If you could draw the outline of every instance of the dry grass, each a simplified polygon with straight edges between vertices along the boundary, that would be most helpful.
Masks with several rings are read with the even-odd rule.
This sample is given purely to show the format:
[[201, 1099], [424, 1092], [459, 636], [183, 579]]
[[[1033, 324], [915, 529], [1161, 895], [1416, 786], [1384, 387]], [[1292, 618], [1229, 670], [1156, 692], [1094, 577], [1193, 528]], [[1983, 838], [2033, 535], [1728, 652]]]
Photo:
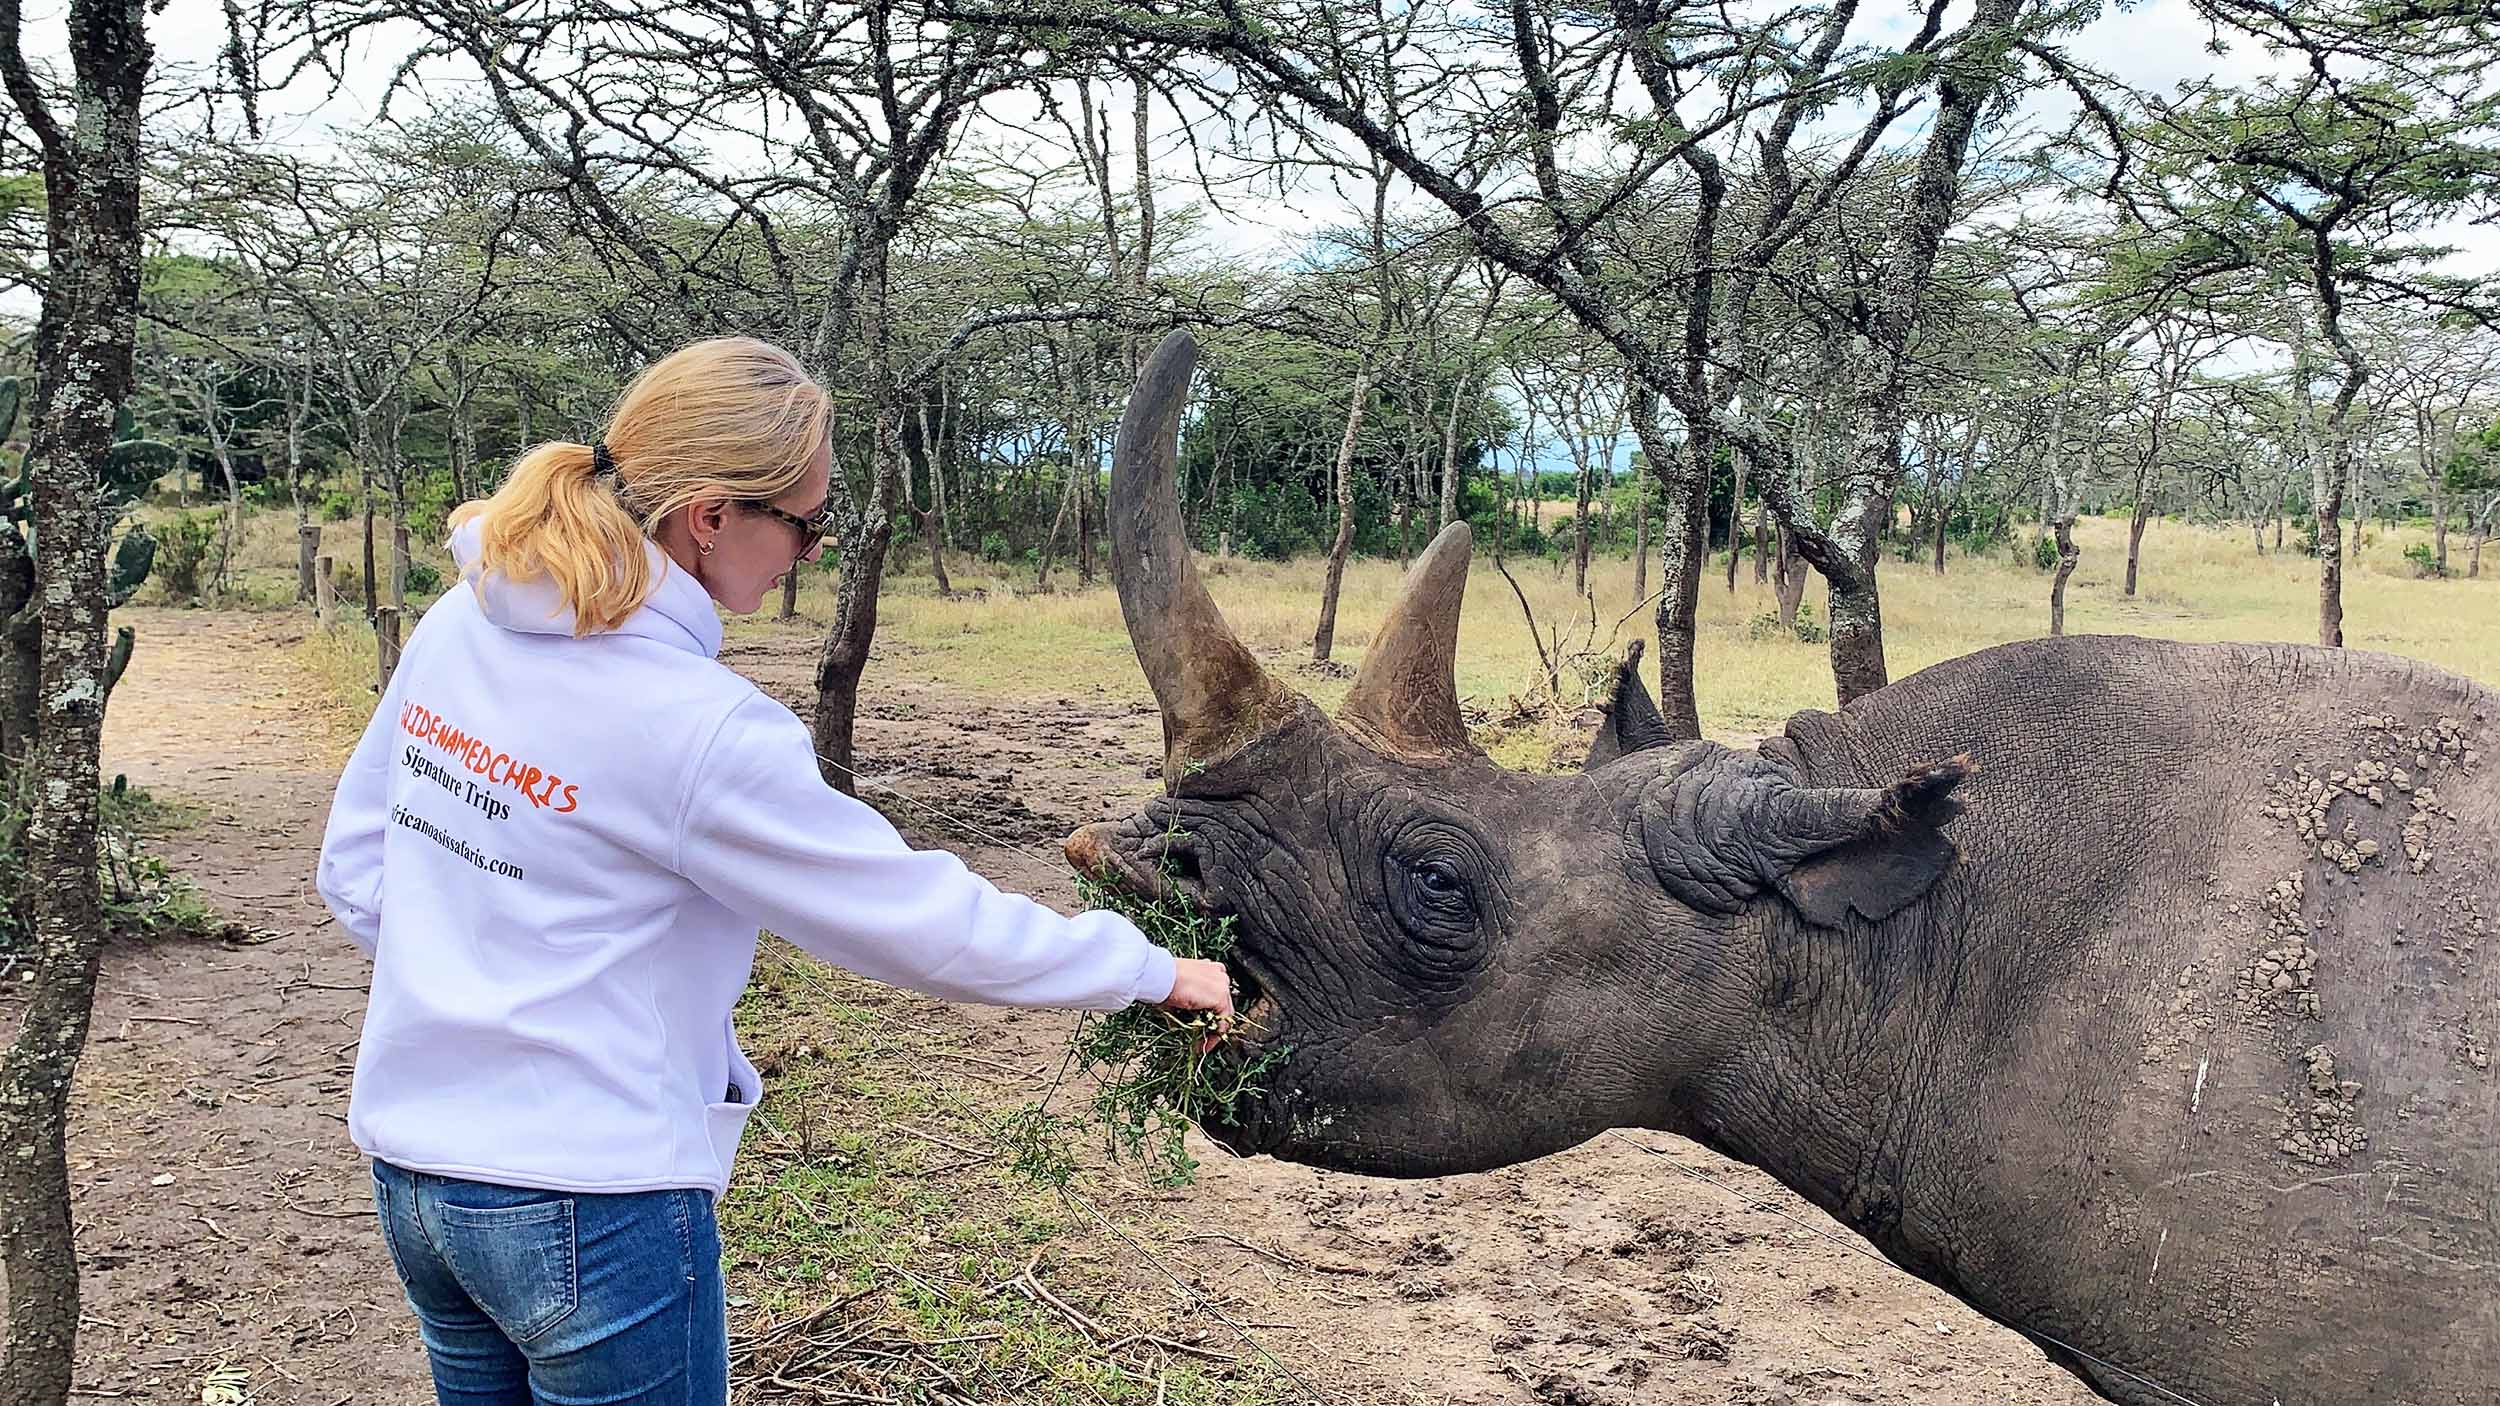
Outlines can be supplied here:
[[[1142, 702], [1148, 698], [1107, 579], [1079, 590], [1072, 568], [1055, 572], [1052, 592], [1034, 593], [1029, 569], [1008, 572], [958, 556], [950, 560], [956, 596], [937, 597], [922, 551], [897, 552], [880, 609], [878, 675], [1009, 697], [1047, 699], [1098, 686]], [[2314, 641], [2316, 628], [2315, 563], [2294, 553], [2255, 555], [2245, 533], [2157, 521], [2146, 538], [2139, 596], [2123, 596], [2124, 521], [2088, 518], [2076, 526], [2084, 557], [2068, 593], [2068, 629], [2198, 640]], [[2401, 553], [2428, 532], [2414, 528], [2379, 533], [2347, 571], [2346, 643], [2415, 657], [2500, 685], [2500, 544], [2490, 548], [2483, 579], [2417, 580]], [[1881, 580], [1893, 677], [1998, 643], [2045, 634], [2048, 578], [2011, 550], [1979, 557], [1955, 555], [1941, 578], [1922, 564], [1887, 560]], [[1700, 693], [1706, 727], [1724, 737], [1766, 732], [1798, 710], [1833, 704], [1826, 648], [1758, 634], [1751, 625], [1774, 604], [1746, 561], [1733, 594], [1723, 585], [1724, 557], [1703, 588], [1699, 633]], [[1276, 563], [1235, 560], [1208, 579], [1233, 628], [1279, 672], [1327, 706], [1343, 697], [1348, 677], [1306, 668], [1321, 573], [1318, 560]], [[1471, 702], [1497, 715], [1538, 683], [1538, 657], [1513, 593], [1480, 548], [1462, 630], [1458, 685]], [[1396, 562], [1356, 560], [1348, 570], [1334, 657], [1358, 665], [1403, 576]], [[291, 599], [295, 546], [285, 512], [252, 514], [236, 573], [254, 598]], [[305, 645], [307, 660], [360, 719], [370, 709], [371, 635], [358, 621]], [[1654, 634], [1653, 606], [1634, 600], [1630, 561], [1604, 557], [1591, 566], [1598, 646]], [[1589, 632], [1590, 604], [1574, 599], [1566, 566], [1519, 559], [1511, 567], [1542, 624], [1577, 640]], [[833, 574], [811, 571], [801, 589], [802, 624], [776, 624], [766, 616], [731, 622], [731, 634], [810, 648], [832, 608]], [[327, 525], [328, 548], [346, 560], [356, 553], [354, 523]], [[2462, 570], [2466, 545], [2461, 534], [2451, 540], [2452, 562]], [[449, 568], [438, 552], [421, 543], [417, 555]], [[1808, 591], [1808, 608], [1822, 615], [1820, 587]]]
[[[889, 584], [880, 618], [883, 667], [976, 691], [1043, 699], [1096, 683], [1141, 700], [1147, 698], [1109, 585], [1032, 594], [1030, 576], [955, 568], [956, 598], [937, 598], [918, 555]], [[2125, 523], [2094, 518], [2077, 524], [2084, 557], [2068, 592], [2068, 629], [2198, 640], [2315, 640], [2315, 563], [2293, 554], [2255, 556], [2246, 535], [2162, 521], [2147, 533], [2138, 597], [2122, 595]], [[2490, 551], [2483, 580], [2415, 580], [2401, 554], [2423, 531], [2381, 533], [2347, 571], [2347, 644], [2409, 655], [2500, 685], [2500, 546]], [[1995, 644], [2045, 634], [2048, 577], [2008, 552], [1975, 558], [1955, 555], [1941, 578], [1922, 564], [1887, 561], [1881, 580], [1893, 677]], [[1731, 595], [1717, 574], [1704, 584], [1699, 632], [1700, 691], [1706, 726], [1720, 734], [1760, 733], [1797, 711], [1834, 702], [1825, 647], [1753, 636], [1751, 621], [1773, 608], [1768, 588], [1754, 585], [1748, 560]], [[1314, 625], [1321, 564], [1236, 562], [1209, 583], [1236, 632], [1323, 704], [1334, 704], [1347, 682], [1301, 669]], [[1471, 701], [1495, 710], [1536, 684], [1538, 660], [1515, 596], [1481, 553], [1466, 599], [1458, 684]], [[1349, 568], [1337, 636], [1337, 660], [1358, 665], [1401, 580], [1396, 562], [1358, 561]], [[1631, 562], [1611, 558], [1592, 565], [1599, 643], [1625, 615], [1617, 643], [1655, 632], [1651, 610], [1633, 599]], [[1587, 629], [1587, 607], [1573, 600], [1567, 570], [1524, 560], [1511, 568], [1545, 626], [1568, 617], [1573, 637]], [[801, 614], [821, 622], [832, 609], [831, 576], [811, 576], [801, 596]], [[803, 628], [760, 620], [733, 623], [732, 632], [786, 634]], [[2454, 539], [2451, 557], [2462, 567], [2463, 540]], [[1806, 597], [1819, 616], [1821, 591]]]

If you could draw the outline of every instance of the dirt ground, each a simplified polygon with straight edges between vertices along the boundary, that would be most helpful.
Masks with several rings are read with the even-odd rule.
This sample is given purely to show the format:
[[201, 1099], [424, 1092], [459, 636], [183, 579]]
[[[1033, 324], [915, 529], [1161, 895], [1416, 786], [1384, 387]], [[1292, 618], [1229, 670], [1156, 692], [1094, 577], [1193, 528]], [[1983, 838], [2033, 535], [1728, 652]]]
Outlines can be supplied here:
[[[367, 968], [322, 911], [310, 879], [334, 773], [287, 650], [307, 626], [298, 616], [133, 610], [142, 643], [106, 728], [106, 768], [197, 809], [194, 823], [155, 842], [160, 853], [263, 941], [115, 948], [101, 980], [95, 1041], [80, 1076], [72, 1154], [87, 1297], [79, 1379], [82, 1398], [197, 1403], [204, 1375], [223, 1364], [245, 1369], [258, 1402], [334, 1406], [431, 1400], [413, 1326], [370, 1223], [366, 1172], [345, 1136], [344, 1111]], [[1389, 1182], [1231, 1158], [1200, 1141], [1197, 1185], [1117, 1209], [1193, 1285], [1220, 1285], [1233, 1315], [1328, 1401], [1496, 1403], [2001, 1403], [2072, 1406], [2092, 1398], [2024, 1341], [1900, 1273], [1763, 1175], [1666, 1135], [1629, 1132], [1502, 1172], [1418, 1182]], [[952, 847], [993, 880], [1066, 906], [1074, 892], [1053, 852], [1074, 825], [1125, 811], [1152, 788], [1159, 745], [1153, 711], [1100, 691], [1014, 706], [915, 688], [909, 647], [881, 646], [860, 724], [861, 756], [876, 781], [926, 806], [885, 798], [915, 843]], [[1068, 1017], [945, 1007], [938, 1015], [1010, 1065], [1055, 1060]], [[725, 658], [786, 701], [800, 702], [815, 638], [796, 629], [733, 643]], [[966, 1084], [965, 1098], [1001, 1100], [994, 1086]]]

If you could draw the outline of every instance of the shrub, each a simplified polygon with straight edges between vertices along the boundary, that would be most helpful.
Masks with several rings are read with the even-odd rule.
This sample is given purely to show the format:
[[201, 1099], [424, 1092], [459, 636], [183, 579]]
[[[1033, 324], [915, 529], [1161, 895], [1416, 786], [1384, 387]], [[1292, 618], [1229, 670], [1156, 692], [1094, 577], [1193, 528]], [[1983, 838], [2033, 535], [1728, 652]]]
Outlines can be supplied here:
[[2431, 545], [2426, 543], [2414, 543], [2405, 547], [2404, 556], [2411, 567], [2414, 576], [2421, 578], [2441, 578], [2449, 574], [2438, 561]]
[[180, 512], [168, 520], [156, 534], [158, 545], [154, 573], [163, 582], [168, 598], [179, 603], [194, 601], [199, 597], [203, 567], [210, 565], [221, 544], [218, 517], [214, 512]]
[[1828, 638], [1827, 632], [1816, 620], [1810, 601], [1801, 601], [1797, 610], [1794, 623], [1794, 635], [1799, 642], [1808, 644], [1825, 642]]
[[1811, 602], [1800, 601], [1792, 626], [1783, 626], [1776, 612], [1768, 611], [1758, 614], [1747, 623], [1747, 637], [1758, 642], [1792, 639], [1801, 643], [1821, 643], [1829, 637], [1815, 618]]
[[2055, 571], [2060, 559], [2060, 553], [2056, 542], [2053, 537], [2045, 534], [2036, 539], [2032, 559], [2035, 569], [2044, 572]]
[[406, 571], [405, 588], [410, 595], [434, 595], [441, 591], [443, 583], [441, 572], [430, 563], [420, 560], [410, 560]]
[[317, 501], [317, 511], [322, 520], [334, 522], [344, 521], [355, 516], [361, 509], [361, 499], [354, 489], [341, 486], [335, 486], [324, 491]]

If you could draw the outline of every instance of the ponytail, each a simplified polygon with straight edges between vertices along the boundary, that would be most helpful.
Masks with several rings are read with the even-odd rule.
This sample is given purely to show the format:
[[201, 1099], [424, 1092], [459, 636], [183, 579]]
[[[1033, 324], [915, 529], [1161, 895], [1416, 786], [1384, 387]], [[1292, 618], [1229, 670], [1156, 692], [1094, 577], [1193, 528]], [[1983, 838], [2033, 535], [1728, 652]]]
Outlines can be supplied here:
[[657, 584], [657, 574], [644, 546], [646, 531], [610, 486], [596, 477], [592, 446], [558, 441], [531, 448], [512, 468], [506, 481], [490, 499], [461, 505], [449, 519], [455, 529], [473, 518], [482, 519], [478, 567], [516, 580], [550, 577], [573, 610], [575, 635], [613, 629], [640, 606]]
[[524, 455], [492, 498], [463, 505], [450, 518], [453, 528], [479, 519], [482, 539], [474, 570], [500, 573], [512, 579], [551, 578], [574, 613], [576, 635], [614, 629], [657, 588], [662, 571], [645, 544], [659, 523], [677, 509], [701, 500], [770, 501], [800, 483], [830, 432], [830, 398], [789, 352], [754, 338], [729, 337], [700, 340], [647, 367], [624, 392], [600, 440], [611, 457], [602, 465], [591, 445], [563, 442], [538, 445]]

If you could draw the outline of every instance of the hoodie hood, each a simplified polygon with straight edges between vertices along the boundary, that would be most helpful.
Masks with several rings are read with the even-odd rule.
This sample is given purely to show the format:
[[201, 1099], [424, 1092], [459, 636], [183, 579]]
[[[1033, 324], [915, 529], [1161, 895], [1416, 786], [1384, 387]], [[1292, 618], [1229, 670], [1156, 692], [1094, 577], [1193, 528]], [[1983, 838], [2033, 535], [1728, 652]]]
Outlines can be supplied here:
[[[449, 547], [460, 572], [490, 623], [517, 633], [572, 636], [575, 632], [575, 614], [551, 577], [517, 580], [483, 567], [480, 558], [481, 523], [473, 518], [454, 531]], [[721, 646], [723, 630], [716, 605], [702, 585], [646, 538], [641, 545], [660, 580], [644, 603], [612, 630], [591, 632], [644, 638], [712, 658]]]

